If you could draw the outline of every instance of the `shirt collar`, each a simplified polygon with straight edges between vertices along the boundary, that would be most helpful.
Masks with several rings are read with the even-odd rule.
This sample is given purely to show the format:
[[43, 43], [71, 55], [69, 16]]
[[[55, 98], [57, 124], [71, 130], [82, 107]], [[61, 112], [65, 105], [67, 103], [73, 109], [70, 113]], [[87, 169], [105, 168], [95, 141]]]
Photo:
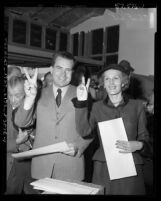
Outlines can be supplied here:
[[61, 87], [58, 87], [53, 84], [53, 90], [55, 99], [57, 95], [57, 89], [60, 88], [62, 90], [61, 97], [63, 98], [65, 95], [69, 87], [69, 85], [66, 86], [61, 88]]
[[120, 107], [126, 105], [129, 100], [128, 95], [127, 97], [124, 93], [123, 96], [123, 98], [121, 102], [120, 102], [118, 106], [115, 107], [109, 98], [107, 94], [106, 98], [103, 100], [103, 103], [107, 106], [114, 108]]

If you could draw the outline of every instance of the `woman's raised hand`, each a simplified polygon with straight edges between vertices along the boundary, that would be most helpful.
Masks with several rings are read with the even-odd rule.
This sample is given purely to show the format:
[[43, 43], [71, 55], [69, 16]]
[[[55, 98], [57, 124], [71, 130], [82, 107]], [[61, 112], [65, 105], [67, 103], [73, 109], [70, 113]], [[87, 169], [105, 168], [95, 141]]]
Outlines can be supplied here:
[[85, 86], [85, 78], [86, 77], [82, 76], [82, 80], [81, 84], [77, 87], [77, 98], [79, 101], [83, 101], [87, 100], [88, 96], [88, 90], [90, 82], [90, 78], [89, 77]]

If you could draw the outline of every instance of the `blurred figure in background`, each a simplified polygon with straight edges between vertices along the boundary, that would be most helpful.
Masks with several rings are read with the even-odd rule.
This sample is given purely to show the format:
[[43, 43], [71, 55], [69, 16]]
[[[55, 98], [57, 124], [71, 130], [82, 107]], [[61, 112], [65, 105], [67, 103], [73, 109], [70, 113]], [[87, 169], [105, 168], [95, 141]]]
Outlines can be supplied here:
[[43, 83], [43, 87], [47, 87], [53, 84], [53, 78], [51, 72], [47, 72], [44, 76]]
[[153, 90], [146, 104], [145, 103], [145, 108], [147, 119], [147, 128], [149, 132], [150, 138], [151, 150], [149, 154], [144, 156], [144, 165], [143, 170], [145, 183], [146, 191], [148, 195], [152, 194], [154, 192], [153, 189], [153, 173], [154, 175], [153, 168], [153, 146], [154, 148], [153, 144], [154, 126], [154, 90]]
[[11, 67], [8, 67], [7, 72], [7, 80], [8, 80], [13, 76], [22, 76], [21, 69], [19, 67], [15, 66]]
[[17, 109], [21, 103], [25, 96], [24, 85], [24, 78], [18, 74], [20, 76], [11, 76], [11, 74], [8, 75], [10, 75], [10, 79], [8, 81], [8, 90], [7, 111], [7, 185], [6, 194], [23, 194], [33, 193], [33, 191], [30, 185], [31, 179], [31, 163], [30, 159], [28, 160], [16, 161], [11, 155], [12, 153], [16, 153], [22, 151], [26, 151], [31, 149], [34, 137], [33, 136], [33, 125], [29, 127], [25, 128], [18, 128], [14, 123], [14, 116]]
[[126, 93], [126, 94], [129, 98], [133, 98], [133, 93], [131, 91], [130, 87], [131, 79], [131, 75], [134, 71], [134, 69], [131, 65], [129, 61], [125, 60], [121, 60], [119, 63], [119, 65], [123, 67], [123, 68], [127, 70], [127, 72], [128, 72], [126, 76], [127, 76], [126, 80], [127, 78], [127, 84], [125, 84], [124, 89], [123, 87], [124, 93]]

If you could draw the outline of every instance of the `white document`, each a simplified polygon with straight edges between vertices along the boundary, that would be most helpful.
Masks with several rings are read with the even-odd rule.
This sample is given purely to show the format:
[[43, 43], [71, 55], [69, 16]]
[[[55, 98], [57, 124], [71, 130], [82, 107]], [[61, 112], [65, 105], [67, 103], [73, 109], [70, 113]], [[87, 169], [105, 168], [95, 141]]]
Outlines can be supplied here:
[[71, 147], [70, 149], [68, 145], [65, 141], [63, 142], [62, 142], [46, 146], [42, 147], [27, 151], [13, 154], [11, 155], [15, 158], [24, 158], [31, 157], [39, 155], [48, 154], [52, 153], [61, 152], [70, 151], [71, 149]]
[[30, 184], [35, 187], [33, 188], [36, 189], [42, 190], [44, 191], [55, 194], [96, 194], [99, 190], [99, 188], [96, 188], [88, 186], [75, 183], [71, 182], [65, 181], [49, 178], [43, 178], [45, 179], [40, 179], [31, 183]]
[[124, 125], [122, 118], [117, 118], [117, 119], [101, 122], [98, 123], [99, 128], [102, 141], [103, 147], [105, 154], [106, 161], [108, 168], [109, 172], [110, 180], [118, 179], [137, 175], [135, 166], [133, 158], [132, 153], [119, 153], [119, 150], [121, 150], [115, 147], [116, 140], [123, 140], [128, 141]]

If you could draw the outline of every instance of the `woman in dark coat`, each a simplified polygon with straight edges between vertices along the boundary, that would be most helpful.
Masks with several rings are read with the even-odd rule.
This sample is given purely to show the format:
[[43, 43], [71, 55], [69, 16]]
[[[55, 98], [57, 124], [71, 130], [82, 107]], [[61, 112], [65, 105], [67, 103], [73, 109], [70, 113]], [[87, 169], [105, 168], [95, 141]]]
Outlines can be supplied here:
[[[85, 86], [84, 81], [77, 89], [77, 99], [74, 103], [76, 108], [79, 115], [77, 124], [79, 129], [79, 133], [83, 136], [88, 136], [94, 128], [98, 128], [98, 134], [100, 145], [93, 157], [94, 162], [93, 183], [101, 185], [105, 187], [105, 194], [116, 195], [141, 195], [145, 194], [145, 189], [142, 170], [143, 162], [141, 154], [147, 151], [147, 146], [149, 139], [149, 135], [146, 128], [146, 119], [144, 110], [142, 102], [139, 100], [130, 99], [124, 95], [123, 91], [129, 83], [129, 77], [130, 71], [122, 66], [120, 65], [112, 64], [104, 68], [104, 69], [101, 73], [103, 74], [104, 86], [107, 92], [107, 97], [103, 100], [97, 102], [93, 105], [88, 124], [87, 117], [86, 107], [87, 92], [88, 86]], [[123, 141], [119, 140], [116, 142], [116, 146], [122, 154], [132, 153], [137, 173], [137, 175], [135, 176], [128, 177], [114, 180], [110, 180], [108, 169], [100, 136], [98, 126], [98, 122], [100, 122], [114, 119], [122, 117], [127, 135], [128, 141]]]

